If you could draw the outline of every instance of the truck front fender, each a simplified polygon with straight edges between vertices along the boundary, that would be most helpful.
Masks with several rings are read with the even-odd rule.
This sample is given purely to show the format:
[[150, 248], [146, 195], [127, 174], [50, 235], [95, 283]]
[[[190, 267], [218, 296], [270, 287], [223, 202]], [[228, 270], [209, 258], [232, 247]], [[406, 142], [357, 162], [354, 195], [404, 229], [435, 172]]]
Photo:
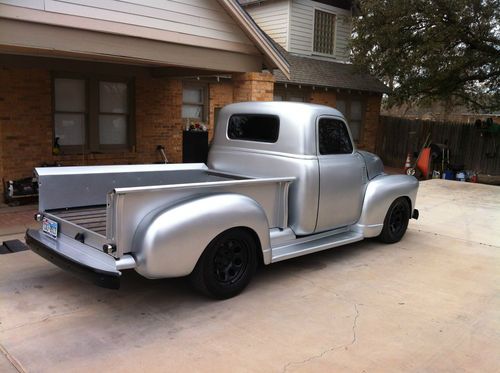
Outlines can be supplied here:
[[270, 263], [270, 242], [268, 221], [265, 213], [261, 206], [254, 200], [244, 195], [228, 193], [204, 196], [202, 195], [190, 200], [152, 212], [141, 221], [134, 236], [132, 249], [138, 265], [135, 271], [148, 278], [180, 277], [191, 273], [203, 252], [210, 242], [219, 234], [231, 228], [244, 227], [253, 231], [263, 252], [264, 262]]
[[380, 175], [371, 180], [366, 189], [361, 215], [359, 221], [355, 226], [355, 230], [362, 233], [364, 237], [374, 237], [379, 235], [382, 230], [385, 216], [392, 202], [399, 197], [405, 197], [409, 199], [412, 212], [414, 210], [419, 182], [415, 177], [404, 175]]

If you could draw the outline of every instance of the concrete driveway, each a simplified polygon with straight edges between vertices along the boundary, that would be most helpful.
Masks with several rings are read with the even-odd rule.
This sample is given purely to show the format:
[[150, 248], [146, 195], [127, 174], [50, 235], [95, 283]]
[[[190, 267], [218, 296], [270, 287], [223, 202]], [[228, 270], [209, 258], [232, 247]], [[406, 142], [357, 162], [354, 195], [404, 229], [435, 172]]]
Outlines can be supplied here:
[[72, 277], [30, 252], [0, 255], [0, 356], [0, 371], [63, 372], [97, 371], [128, 372], [326, 372], [343, 371], [364, 372], [393, 371], [434, 372], [438, 371], [499, 372], [500, 366], [500, 187], [433, 180], [421, 183], [418, 200], [421, 220], [412, 222], [405, 238], [398, 244], [388, 245], [367, 241], [276, 264], [260, 270], [247, 290], [236, 298], [215, 303], [192, 292], [184, 280], [147, 281], [132, 273], [124, 275], [122, 290], [114, 291], [97, 288]]

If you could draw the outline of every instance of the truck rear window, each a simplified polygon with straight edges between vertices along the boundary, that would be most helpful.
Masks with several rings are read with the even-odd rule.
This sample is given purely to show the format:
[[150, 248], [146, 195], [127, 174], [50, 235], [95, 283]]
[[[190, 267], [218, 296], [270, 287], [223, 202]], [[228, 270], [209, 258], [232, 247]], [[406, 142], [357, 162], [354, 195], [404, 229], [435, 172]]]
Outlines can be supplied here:
[[274, 143], [277, 141], [279, 134], [279, 117], [274, 115], [250, 114], [237, 114], [230, 117], [227, 132], [229, 139]]

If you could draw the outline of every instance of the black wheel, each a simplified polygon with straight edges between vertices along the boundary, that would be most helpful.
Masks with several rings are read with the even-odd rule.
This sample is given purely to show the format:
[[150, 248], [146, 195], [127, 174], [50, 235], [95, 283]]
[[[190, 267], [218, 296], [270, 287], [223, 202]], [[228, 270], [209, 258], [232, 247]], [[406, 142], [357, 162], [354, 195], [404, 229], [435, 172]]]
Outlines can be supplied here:
[[394, 243], [400, 241], [403, 236], [406, 232], [411, 213], [410, 210], [410, 206], [406, 198], [397, 198], [391, 205], [385, 217], [383, 229], [378, 238], [385, 243]]
[[190, 277], [192, 283], [198, 290], [211, 297], [218, 299], [226, 299], [234, 296], [240, 293], [249, 283], [257, 267], [257, 246], [253, 237], [248, 231], [239, 228], [235, 228], [223, 232], [211, 241], [198, 261], [197, 264]]

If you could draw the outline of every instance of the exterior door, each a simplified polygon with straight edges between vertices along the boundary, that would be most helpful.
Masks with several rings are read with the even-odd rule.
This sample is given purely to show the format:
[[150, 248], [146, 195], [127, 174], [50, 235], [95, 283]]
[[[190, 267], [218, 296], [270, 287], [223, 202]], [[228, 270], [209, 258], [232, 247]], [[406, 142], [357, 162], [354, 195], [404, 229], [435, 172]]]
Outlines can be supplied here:
[[364, 161], [361, 155], [354, 151], [351, 138], [346, 125], [342, 120], [332, 117], [320, 117], [317, 123], [318, 156], [320, 175], [320, 193], [316, 233], [352, 224], [358, 220], [361, 212], [364, 191], [366, 183], [366, 169]]

